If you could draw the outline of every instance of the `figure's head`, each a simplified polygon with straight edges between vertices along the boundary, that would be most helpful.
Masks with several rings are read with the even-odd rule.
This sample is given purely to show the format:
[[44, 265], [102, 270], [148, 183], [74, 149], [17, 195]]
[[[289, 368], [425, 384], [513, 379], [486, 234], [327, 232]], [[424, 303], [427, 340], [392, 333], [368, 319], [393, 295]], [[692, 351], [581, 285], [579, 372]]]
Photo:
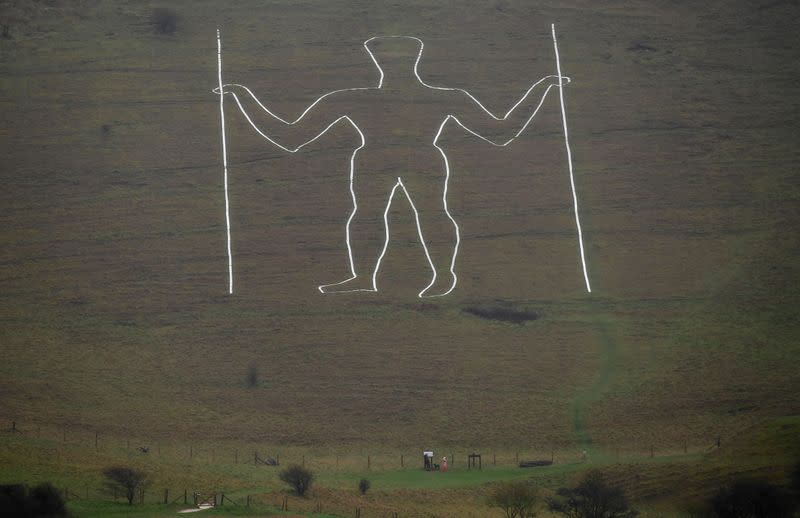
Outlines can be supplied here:
[[416, 80], [416, 66], [421, 55], [423, 44], [421, 40], [415, 37], [407, 36], [378, 36], [369, 39], [363, 44], [382, 73], [382, 78], [387, 77], [393, 80]]

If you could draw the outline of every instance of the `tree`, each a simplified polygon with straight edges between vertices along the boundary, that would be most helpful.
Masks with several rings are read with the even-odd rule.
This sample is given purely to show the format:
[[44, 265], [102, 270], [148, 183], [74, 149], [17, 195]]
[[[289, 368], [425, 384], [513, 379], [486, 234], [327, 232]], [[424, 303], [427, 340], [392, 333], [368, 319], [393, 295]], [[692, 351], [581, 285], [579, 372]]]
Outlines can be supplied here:
[[570, 518], [631, 518], [639, 514], [634, 510], [629, 508], [629, 505], [622, 489], [608, 484], [600, 473], [592, 472], [579, 485], [573, 488], [560, 488], [555, 497], [548, 500], [549, 509], [554, 512], [562, 514]]
[[487, 498], [487, 504], [491, 507], [498, 507], [503, 510], [507, 518], [530, 518], [536, 515], [534, 508], [538, 500], [538, 496], [534, 487], [526, 481], [519, 480], [517, 481], [510, 481], [497, 484], [492, 488]]
[[370, 489], [371, 485], [370, 481], [366, 479], [361, 479], [359, 482], [358, 487], [359, 491], [363, 496]]
[[297, 465], [292, 465], [280, 472], [279, 475], [280, 480], [287, 484], [300, 496], [304, 496], [305, 494], [310, 488], [314, 479], [314, 476], [312, 472], [301, 466]]
[[793, 516], [795, 505], [790, 495], [784, 490], [761, 480], [742, 479], [719, 489], [708, 501], [712, 516], [720, 518], [788, 518]]
[[105, 487], [110, 491], [116, 492], [119, 491], [127, 498], [129, 505], [132, 505], [137, 492], [143, 490], [147, 484], [147, 477], [145, 473], [131, 468], [120, 466], [115, 466], [104, 469], [103, 473], [106, 478]]

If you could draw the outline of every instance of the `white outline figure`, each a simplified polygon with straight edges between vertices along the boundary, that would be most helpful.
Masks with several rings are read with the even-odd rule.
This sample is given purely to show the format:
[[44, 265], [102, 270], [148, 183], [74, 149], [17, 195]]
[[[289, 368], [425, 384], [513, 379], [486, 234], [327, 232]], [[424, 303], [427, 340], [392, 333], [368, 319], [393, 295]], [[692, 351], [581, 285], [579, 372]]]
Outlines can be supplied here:
[[[560, 104], [567, 157], [568, 163], [570, 182], [573, 199], [574, 213], [578, 236], [579, 246], [581, 261], [587, 292], [591, 293], [591, 289], [585, 257], [581, 225], [580, 224], [578, 204], [573, 172], [572, 155], [569, 143], [563, 89], [559, 81], [559, 92]], [[557, 67], [557, 74], [561, 78], [561, 68], [555, 29], [555, 25], [551, 23], [551, 30]]]
[[220, 92], [220, 103], [221, 133], [223, 156], [224, 185], [225, 201], [226, 225], [229, 284], [229, 294], [233, 294], [233, 272], [231, 242], [230, 219], [230, 207], [228, 189], [228, 178], [227, 155], [225, 126], [224, 105], [224, 99], [222, 77], [221, 42], [220, 32], [217, 28], [218, 81]]
[[[362, 43], [380, 75], [377, 86], [341, 89], [326, 93], [313, 102], [294, 120], [285, 120], [268, 109], [246, 86], [235, 83], [222, 85], [212, 91], [223, 97], [226, 93], [232, 95], [244, 117], [257, 133], [274, 145], [290, 153], [294, 153], [318, 139], [332, 127], [343, 120], [349, 122], [359, 135], [361, 142], [351, 155], [349, 185], [354, 207], [346, 223], [346, 239], [351, 277], [340, 282], [317, 287], [323, 293], [335, 293], [359, 291], [377, 292], [377, 273], [389, 244], [389, 232], [388, 215], [395, 192], [400, 186], [409, 201], [414, 214], [418, 234], [433, 275], [428, 285], [419, 292], [418, 297], [435, 297], [449, 295], [457, 285], [457, 276], [455, 272], [455, 264], [460, 244], [460, 228], [448, 209], [447, 196], [450, 173], [449, 161], [444, 151], [437, 143], [447, 122], [451, 119], [468, 132], [495, 146], [504, 147], [514, 141], [528, 126], [538, 112], [552, 87], [557, 85], [561, 91], [562, 113], [566, 137], [566, 121], [563, 106], [563, 81], [570, 82], [569, 78], [561, 76], [558, 62], [558, 75], [545, 76], [531, 86], [519, 100], [501, 117], [496, 116], [465, 89], [433, 86], [424, 82], [419, 75], [418, 67], [424, 48], [422, 40], [412, 36], [374, 36]], [[527, 98], [532, 91], [548, 79], [557, 81], [547, 86], [533, 112], [525, 121], [521, 128], [508, 140], [497, 142], [475, 131], [462, 122], [457, 115], [450, 113], [440, 123], [432, 143], [443, 159], [445, 172], [442, 206], [455, 231], [455, 244], [449, 265], [450, 283], [429, 293], [437, 280], [437, 270], [425, 241], [419, 212], [400, 175], [392, 188], [383, 214], [384, 234], [384, 244], [373, 269], [369, 286], [350, 289], [336, 288], [356, 280], [363, 272], [356, 272], [351, 243], [350, 226], [358, 210], [358, 202], [353, 185], [355, 176], [355, 161], [359, 151], [366, 146], [367, 141], [363, 131], [349, 115], [342, 115], [331, 122], [312, 138], [293, 148], [282, 145], [264, 132], [252, 119], [234, 90], [241, 88], [246, 96], [250, 97], [265, 114], [287, 126], [293, 126], [302, 120], [316, 105], [329, 96], [342, 92], [380, 90], [384, 84], [384, 72], [369, 47], [370, 43], [377, 39], [413, 39], [420, 47], [413, 66], [414, 75], [419, 84], [429, 89], [464, 93], [485, 114], [495, 121], [505, 121]], [[571, 154], [570, 161], [570, 176], [574, 195], [574, 182], [572, 178]], [[574, 201], [577, 221], [577, 197]], [[583, 262], [583, 246], [581, 241], [581, 257]], [[555, 45], [555, 34], [553, 25], [553, 37]]]

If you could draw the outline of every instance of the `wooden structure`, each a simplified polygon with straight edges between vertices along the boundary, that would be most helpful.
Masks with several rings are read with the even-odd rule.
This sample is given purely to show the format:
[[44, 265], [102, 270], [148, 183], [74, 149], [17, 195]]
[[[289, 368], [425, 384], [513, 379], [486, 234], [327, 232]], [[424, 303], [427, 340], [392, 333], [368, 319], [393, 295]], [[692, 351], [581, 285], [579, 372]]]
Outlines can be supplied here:
[[472, 469], [473, 467], [477, 467], [477, 469], [482, 470], [482, 463], [481, 454], [475, 453], [474, 452], [468, 455], [468, 469]]
[[433, 464], [434, 452], [431, 450], [424, 450], [423, 453], [424, 468], [426, 471], [430, 471], [434, 469], [434, 462]]
[[216, 493], [205, 494], [197, 492], [195, 492], [193, 496], [194, 496], [194, 506], [200, 509], [205, 509], [215, 507], [217, 506], [217, 497]]

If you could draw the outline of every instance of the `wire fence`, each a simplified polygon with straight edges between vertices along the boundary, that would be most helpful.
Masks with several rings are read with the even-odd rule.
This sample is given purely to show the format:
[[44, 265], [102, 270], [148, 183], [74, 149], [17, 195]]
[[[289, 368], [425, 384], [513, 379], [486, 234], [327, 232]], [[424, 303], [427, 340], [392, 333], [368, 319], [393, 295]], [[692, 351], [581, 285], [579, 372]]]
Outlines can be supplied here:
[[[29, 455], [56, 456], [53, 462], [59, 462], [65, 456], [71, 456], [72, 460], [95, 456], [94, 462], [123, 462], [129, 460], [146, 461], [155, 465], [172, 463], [230, 467], [239, 465], [241, 469], [274, 469], [276, 473], [281, 467], [296, 464], [314, 470], [357, 472], [400, 470], [422, 470], [426, 464], [421, 450], [417, 453], [399, 450], [392, 453], [368, 452], [361, 454], [350, 452], [328, 453], [312, 448], [263, 446], [243, 443], [218, 444], [211, 441], [161, 441], [107, 434], [88, 426], [53, 425], [9, 420], [7, 426], [0, 428], [0, 436], [23, 438], [21, 442]], [[261, 506], [290, 511], [311, 513], [332, 512], [340, 515], [362, 517], [362, 507], [342, 509], [346, 504], [310, 499], [294, 498], [283, 490], [249, 494], [245, 491], [222, 492], [216, 487], [170, 487], [154, 484], [137, 489], [133, 503], [196, 507], [203, 505], [218, 507], [242, 507]], [[448, 470], [522, 469], [557, 464], [593, 462], [592, 452], [540, 447], [517, 451], [509, 450], [482, 452], [478, 449], [452, 449], [436, 451], [436, 461], [430, 462], [426, 468], [432, 471], [442, 471], [445, 456]], [[603, 463], [620, 463], [647, 458], [705, 452], [722, 446], [722, 437], [714, 437], [703, 447], [690, 449], [687, 441], [680, 447], [658, 448], [654, 441], [649, 448], [606, 448]], [[84, 500], [110, 500], [127, 503], [126, 496], [103, 485], [93, 484], [70, 484], [57, 487], [67, 501]], [[398, 510], [383, 509], [380, 513], [370, 509], [369, 516], [398, 517]]]

